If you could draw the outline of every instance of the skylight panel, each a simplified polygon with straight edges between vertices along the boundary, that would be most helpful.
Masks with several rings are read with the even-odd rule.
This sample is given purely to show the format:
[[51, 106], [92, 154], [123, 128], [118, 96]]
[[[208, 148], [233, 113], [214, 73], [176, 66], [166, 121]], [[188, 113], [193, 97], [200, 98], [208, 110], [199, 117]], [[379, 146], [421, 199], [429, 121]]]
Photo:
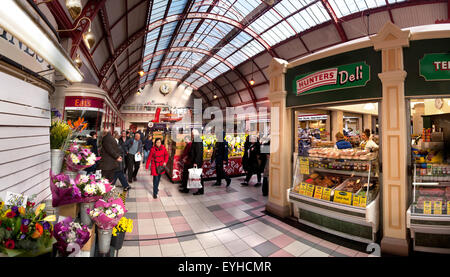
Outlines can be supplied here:
[[182, 13], [187, 2], [187, 0], [178, 0], [176, 1], [172, 1], [171, 5], [169, 9], [168, 15], [180, 14]]

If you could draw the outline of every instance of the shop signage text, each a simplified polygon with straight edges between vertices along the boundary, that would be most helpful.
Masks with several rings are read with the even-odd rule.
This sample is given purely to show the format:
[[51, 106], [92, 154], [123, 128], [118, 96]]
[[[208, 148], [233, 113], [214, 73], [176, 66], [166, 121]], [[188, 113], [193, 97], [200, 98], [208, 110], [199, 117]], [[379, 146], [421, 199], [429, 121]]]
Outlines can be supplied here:
[[296, 91], [297, 96], [311, 93], [356, 87], [365, 86], [370, 79], [370, 67], [364, 62], [358, 62], [356, 63], [344, 65], [311, 73], [300, 75], [294, 79], [294, 91]]
[[65, 106], [68, 107], [87, 108], [91, 108], [102, 109], [103, 107], [103, 103], [104, 103], [103, 99], [92, 98], [74, 97], [66, 97], [65, 102]]
[[425, 81], [431, 81], [450, 80], [450, 54], [441, 53], [443, 54], [425, 54], [423, 58], [419, 62], [419, 66], [420, 76], [424, 77]]

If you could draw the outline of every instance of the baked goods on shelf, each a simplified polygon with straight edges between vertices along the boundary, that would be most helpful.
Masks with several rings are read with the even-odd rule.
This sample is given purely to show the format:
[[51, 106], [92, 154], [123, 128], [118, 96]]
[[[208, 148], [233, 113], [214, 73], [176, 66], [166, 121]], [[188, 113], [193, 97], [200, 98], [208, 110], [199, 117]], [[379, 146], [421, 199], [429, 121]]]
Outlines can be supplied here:
[[345, 149], [325, 148], [312, 148], [308, 150], [308, 155], [311, 157], [325, 158], [338, 159], [346, 159], [367, 160], [371, 160], [376, 158], [376, 153], [367, 150], [353, 149]]

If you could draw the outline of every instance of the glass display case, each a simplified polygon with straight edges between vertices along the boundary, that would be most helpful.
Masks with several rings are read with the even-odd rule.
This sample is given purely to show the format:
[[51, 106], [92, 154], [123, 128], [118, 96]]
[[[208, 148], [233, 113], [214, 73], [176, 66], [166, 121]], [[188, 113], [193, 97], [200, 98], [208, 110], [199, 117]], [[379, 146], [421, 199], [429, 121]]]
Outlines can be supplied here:
[[370, 152], [366, 150], [352, 149], [339, 150], [332, 148], [310, 148], [297, 157], [294, 166], [294, 176], [292, 188], [288, 191], [290, 200], [294, 205], [298, 214], [299, 222], [330, 233], [354, 240], [368, 243], [376, 240], [379, 222], [378, 215], [380, 185], [379, 180], [378, 152]]

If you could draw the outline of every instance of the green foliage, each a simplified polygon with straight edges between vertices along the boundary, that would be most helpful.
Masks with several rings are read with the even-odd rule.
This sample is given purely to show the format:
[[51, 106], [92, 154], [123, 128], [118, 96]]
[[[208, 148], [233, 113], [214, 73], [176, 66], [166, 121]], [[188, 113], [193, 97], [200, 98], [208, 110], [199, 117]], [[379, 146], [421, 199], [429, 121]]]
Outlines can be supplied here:
[[62, 149], [63, 146], [65, 141], [71, 132], [71, 130], [68, 124], [64, 122], [60, 121], [56, 121], [54, 122], [53, 122], [50, 128], [50, 145], [51, 149]]

